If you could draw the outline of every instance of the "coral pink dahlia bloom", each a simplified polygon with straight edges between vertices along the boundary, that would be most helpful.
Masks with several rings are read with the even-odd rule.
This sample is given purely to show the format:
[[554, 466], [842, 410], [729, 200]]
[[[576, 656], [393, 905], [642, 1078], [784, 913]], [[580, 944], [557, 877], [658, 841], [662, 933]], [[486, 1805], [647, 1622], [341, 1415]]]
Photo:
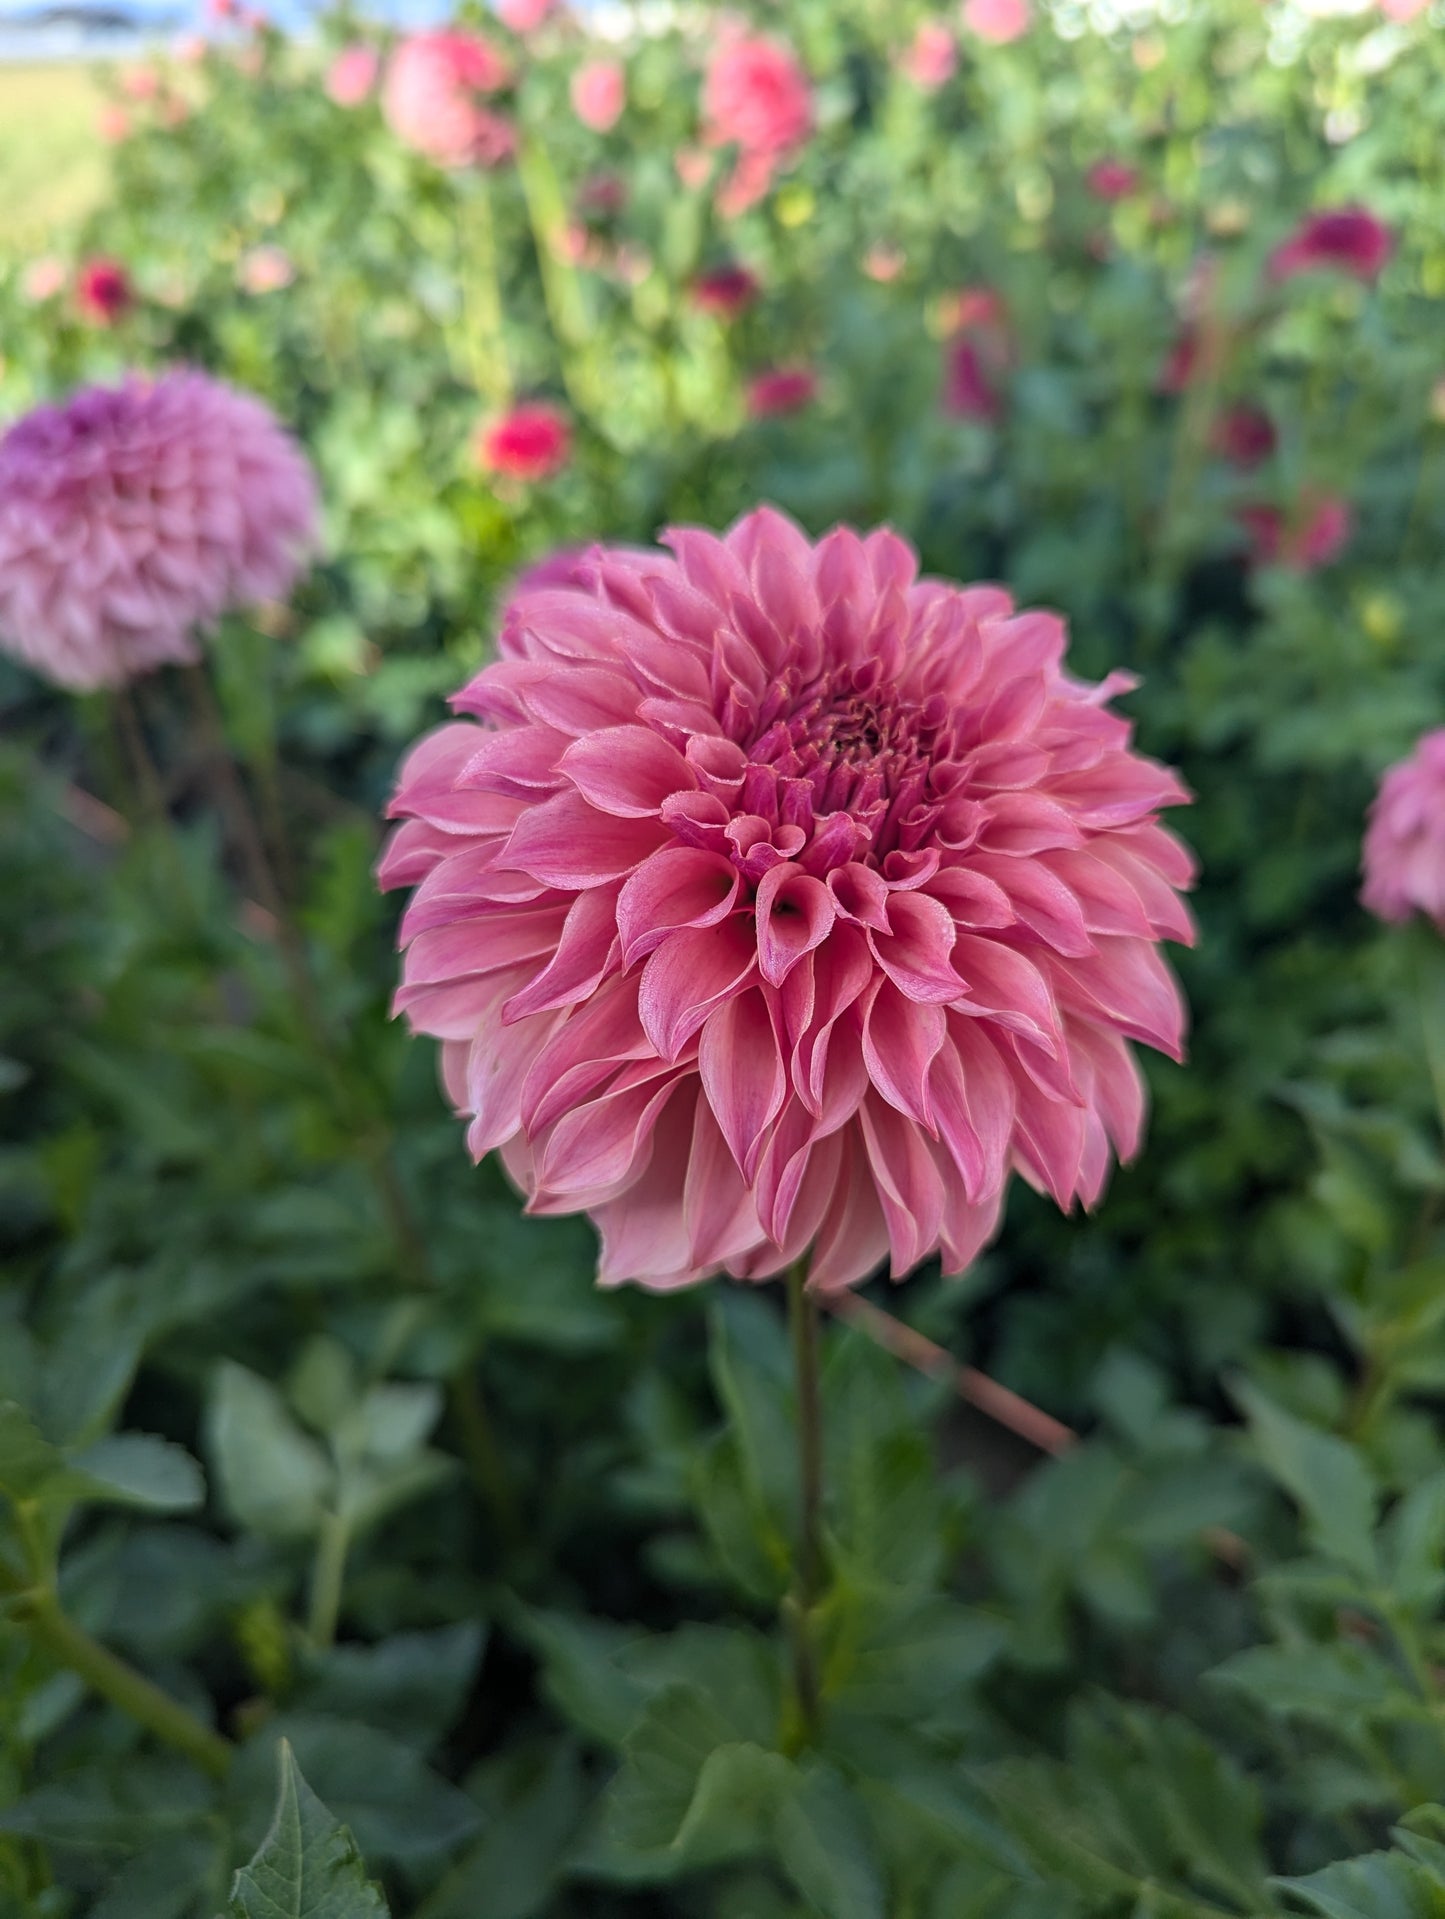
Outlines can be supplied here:
[[1192, 936], [1180, 898], [1192, 861], [1156, 815], [1186, 797], [1172, 773], [1130, 751], [1130, 726], [1106, 706], [1126, 677], [1090, 688], [1063, 672], [1064, 624], [1048, 612], [1017, 612], [1002, 589], [918, 579], [914, 552], [893, 533], [837, 530], [815, 545], [779, 513], [763, 508], [720, 537], [690, 528], [668, 533], [669, 554], [592, 550], [565, 585], [518, 589], [508, 604], [497, 659], [455, 697], [461, 718], [421, 740], [402, 766], [381, 883], [415, 888], [400, 929], [406, 951], [396, 1009], [443, 1043], [443, 1072], [477, 1157], [498, 1147], [535, 1214], [589, 1212], [601, 1232], [600, 1279], [673, 1288], [722, 1272], [765, 1279], [807, 1252], [814, 1287], [858, 1283], [886, 1258], [899, 1277], [934, 1251], [961, 1269], [994, 1230], [1011, 1169], [1067, 1204], [1097, 1199], [1113, 1156], [1134, 1152], [1144, 1103], [1130, 1040], [1179, 1055], [1184, 1009], [1157, 942]]
[[1360, 898], [1367, 910], [1386, 922], [1402, 922], [1422, 912], [1445, 931], [1445, 728], [1426, 733], [1409, 757], [1386, 771], [1372, 806], [1363, 845], [1364, 884]]
[[569, 422], [559, 409], [545, 402], [524, 402], [480, 426], [473, 440], [473, 455], [482, 470], [525, 482], [536, 482], [553, 476], [566, 466], [571, 458], [572, 434]]
[[619, 62], [608, 60], [587, 62], [573, 73], [569, 89], [572, 106], [580, 122], [593, 131], [606, 134], [617, 123], [626, 106], [626, 72]]
[[482, 36], [467, 32], [449, 30], [415, 34], [398, 46], [388, 65], [381, 102], [388, 125], [402, 142], [444, 167], [493, 166], [510, 157], [515, 147], [515, 133], [509, 121], [481, 104], [480, 97], [496, 92], [511, 80], [511, 68], [502, 54]]
[[334, 104], [346, 108], [356, 108], [369, 98], [375, 89], [380, 72], [381, 61], [378, 49], [360, 42], [343, 47], [330, 62], [325, 78], [325, 91]]
[[155, 380], [81, 390], [63, 405], [43, 407], [20, 420], [0, 441], [0, 644], [51, 680], [79, 691], [116, 683], [165, 663], [194, 660], [196, 629], [211, 626], [228, 607], [287, 594], [316, 535], [317, 505], [313, 476], [301, 451], [259, 401], [198, 373], [180, 371]]

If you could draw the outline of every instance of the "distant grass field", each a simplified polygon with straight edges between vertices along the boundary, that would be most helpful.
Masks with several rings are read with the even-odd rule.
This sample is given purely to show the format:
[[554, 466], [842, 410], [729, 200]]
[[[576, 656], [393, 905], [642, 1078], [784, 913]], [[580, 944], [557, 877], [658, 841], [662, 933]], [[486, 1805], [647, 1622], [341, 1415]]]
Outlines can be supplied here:
[[87, 211], [103, 192], [108, 168], [107, 151], [96, 130], [96, 115], [103, 96], [92, 69], [83, 63], [0, 64], [0, 253], [33, 250]]

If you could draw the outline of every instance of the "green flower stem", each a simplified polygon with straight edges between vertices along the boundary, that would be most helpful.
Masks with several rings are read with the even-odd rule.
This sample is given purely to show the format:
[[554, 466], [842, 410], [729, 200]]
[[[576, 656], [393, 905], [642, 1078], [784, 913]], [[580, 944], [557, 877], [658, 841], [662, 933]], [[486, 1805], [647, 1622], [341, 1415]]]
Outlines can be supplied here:
[[513, 384], [506, 344], [504, 309], [490, 184], [481, 177], [457, 201], [466, 348], [472, 380], [480, 395], [493, 407], [502, 408], [511, 402]]
[[0, 1569], [0, 1590], [13, 1594], [8, 1613], [44, 1650], [101, 1696], [216, 1779], [226, 1775], [235, 1750], [228, 1740], [81, 1629], [63, 1610], [49, 1583], [28, 1587]]
[[545, 306], [561, 357], [563, 380], [573, 401], [584, 413], [591, 410], [594, 386], [588, 354], [590, 328], [579, 277], [565, 255], [565, 241], [568, 222], [566, 203], [548, 155], [535, 141], [517, 154], [517, 170], [532, 230]]
[[502, 1545], [517, 1545], [521, 1536], [520, 1517], [496, 1431], [482, 1391], [476, 1363], [471, 1360], [452, 1377], [450, 1395], [451, 1407], [463, 1458], [474, 1486], [487, 1506]]
[[821, 1693], [818, 1656], [813, 1636], [814, 1616], [821, 1590], [823, 1563], [821, 1535], [823, 1474], [818, 1309], [806, 1290], [807, 1256], [795, 1261], [787, 1277], [789, 1319], [794, 1363], [800, 1494], [800, 1529], [794, 1583], [784, 1610], [791, 1628], [795, 1695], [804, 1743], [815, 1743], [821, 1725]]
[[308, 1634], [313, 1646], [320, 1651], [328, 1649], [334, 1642], [343, 1592], [346, 1562], [350, 1544], [350, 1529], [345, 1519], [336, 1513], [327, 1513], [323, 1518], [314, 1558], [308, 1619]]

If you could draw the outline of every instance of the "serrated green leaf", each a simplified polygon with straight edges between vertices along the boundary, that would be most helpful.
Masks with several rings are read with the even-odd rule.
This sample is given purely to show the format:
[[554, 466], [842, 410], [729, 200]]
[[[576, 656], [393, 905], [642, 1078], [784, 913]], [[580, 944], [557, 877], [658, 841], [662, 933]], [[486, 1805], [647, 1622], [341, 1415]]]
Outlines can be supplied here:
[[273, 1385], [228, 1360], [217, 1369], [207, 1413], [208, 1447], [222, 1496], [238, 1523], [267, 1537], [282, 1539], [305, 1538], [317, 1531], [335, 1476], [321, 1449], [300, 1429]]
[[1304, 1877], [1275, 1879], [1272, 1883], [1323, 1919], [1441, 1919], [1445, 1912], [1445, 1887], [1411, 1858], [1394, 1851], [1376, 1853], [1336, 1864]]
[[65, 1463], [63, 1454], [45, 1439], [23, 1408], [13, 1401], [0, 1402], [0, 1491], [16, 1499], [33, 1497], [48, 1479], [62, 1471]]
[[1361, 1454], [1345, 1440], [1310, 1425], [1283, 1410], [1249, 1381], [1236, 1381], [1231, 1391], [1248, 1417], [1263, 1463], [1302, 1509], [1317, 1547], [1371, 1582], [1380, 1576], [1374, 1534], [1379, 1492]]
[[365, 1868], [350, 1832], [333, 1818], [302, 1777], [289, 1744], [283, 1739], [279, 1751], [280, 1787], [272, 1825], [251, 1863], [236, 1873], [229, 1906], [230, 1919], [386, 1919], [387, 1907], [378, 1886], [367, 1879]]
[[800, 1787], [783, 1799], [777, 1812], [776, 1843], [779, 1860], [789, 1880], [825, 1919], [888, 1919], [886, 1888], [872, 1841], [867, 1807], [832, 1768], [819, 1766], [809, 1770]]

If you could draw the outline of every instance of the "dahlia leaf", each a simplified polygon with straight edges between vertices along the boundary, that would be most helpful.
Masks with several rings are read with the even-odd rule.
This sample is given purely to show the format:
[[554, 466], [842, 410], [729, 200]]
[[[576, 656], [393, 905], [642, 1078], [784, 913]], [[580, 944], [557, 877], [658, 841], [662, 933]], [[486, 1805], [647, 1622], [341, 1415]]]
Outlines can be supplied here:
[[1372, 1583], [1380, 1579], [1379, 1556], [1374, 1534], [1379, 1492], [1360, 1452], [1346, 1441], [1310, 1425], [1283, 1410], [1251, 1383], [1240, 1379], [1232, 1387], [1233, 1395], [1248, 1417], [1263, 1464], [1302, 1509], [1317, 1549]]
[[288, 1742], [281, 1740], [279, 1751], [280, 1786], [272, 1825], [252, 1861], [235, 1875], [229, 1908], [230, 1919], [385, 1919], [387, 1907], [379, 1888], [368, 1877], [351, 1833], [335, 1820], [305, 1782]]
[[887, 1919], [887, 1895], [882, 1872], [871, 1838], [868, 1808], [831, 1767], [810, 1769], [801, 1787], [782, 1802], [777, 1815], [776, 1845], [780, 1862], [790, 1881], [826, 1919]]
[[87, 1502], [139, 1507], [160, 1513], [193, 1510], [203, 1503], [206, 1486], [198, 1463], [180, 1446], [151, 1434], [124, 1432], [105, 1438], [72, 1459], [63, 1481], [68, 1492]]

